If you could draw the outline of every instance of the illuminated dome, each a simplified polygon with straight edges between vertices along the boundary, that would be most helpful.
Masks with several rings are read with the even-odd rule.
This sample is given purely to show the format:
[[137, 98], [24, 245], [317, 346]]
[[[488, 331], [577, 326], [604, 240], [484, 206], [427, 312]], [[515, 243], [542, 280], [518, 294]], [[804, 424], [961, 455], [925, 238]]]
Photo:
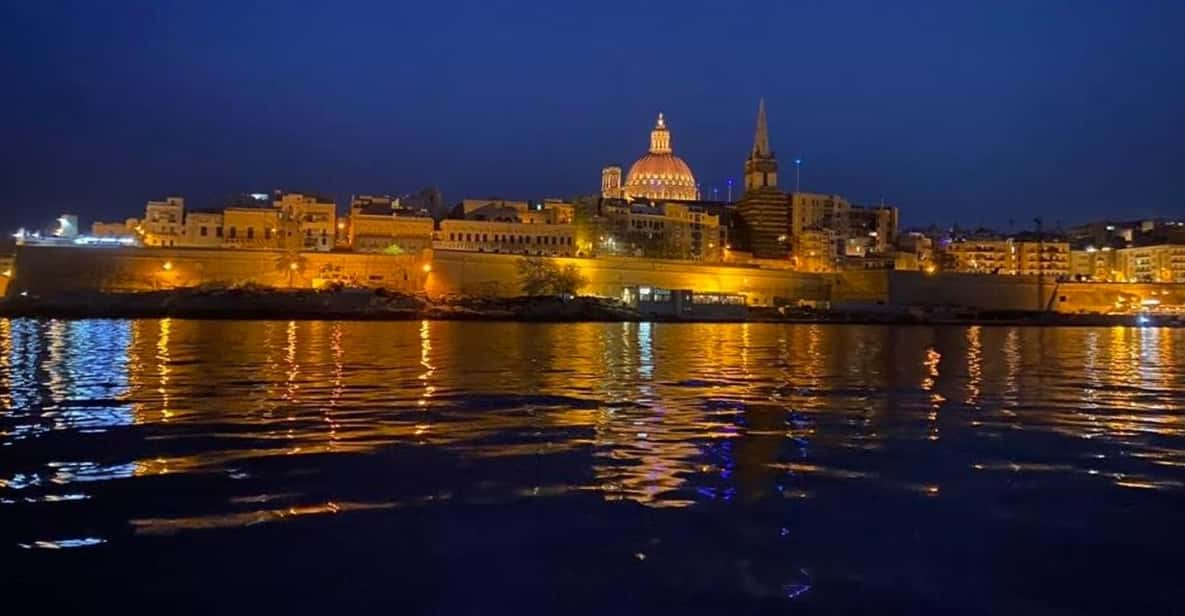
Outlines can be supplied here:
[[624, 188], [626, 197], [635, 198], [682, 200], [698, 200], [699, 193], [693, 173], [687, 164], [679, 157], [673, 154], [670, 143], [670, 133], [666, 126], [663, 115], [659, 113], [655, 128], [651, 131], [650, 148], [648, 153], [634, 163], [629, 170]]

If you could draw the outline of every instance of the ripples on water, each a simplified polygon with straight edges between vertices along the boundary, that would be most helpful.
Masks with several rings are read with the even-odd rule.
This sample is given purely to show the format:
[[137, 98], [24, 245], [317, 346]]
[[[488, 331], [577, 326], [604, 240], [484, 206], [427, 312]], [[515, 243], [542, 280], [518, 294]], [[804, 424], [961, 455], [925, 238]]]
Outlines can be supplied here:
[[[78, 567], [81, 587], [119, 588], [108, 573], [147, 560], [159, 567], [158, 592], [218, 594], [249, 570], [255, 595], [289, 583], [274, 568], [294, 567], [293, 553], [352, 572], [312, 598], [282, 590], [278, 596], [306, 609], [328, 596], [446, 613], [512, 603], [535, 609], [611, 605], [619, 611], [794, 608], [964, 611], [1111, 611], [1115, 606], [1157, 608], [1181, 597], [1167, 573], [1184, 543], [1176, 537], [1185, 469], [1182, 423], [1185, 331], [1154, 329], [902, 327], [805, 325], [390, 323], [163, 320], [0, 321], [0, 538], [6, 561], [28, 559], [27, 588], [49, 583], [38, 572]], [[325, 581], [327, 570], [307, 565], [299, 579]], [[378, 589], [421, 589], [394, 598]]]

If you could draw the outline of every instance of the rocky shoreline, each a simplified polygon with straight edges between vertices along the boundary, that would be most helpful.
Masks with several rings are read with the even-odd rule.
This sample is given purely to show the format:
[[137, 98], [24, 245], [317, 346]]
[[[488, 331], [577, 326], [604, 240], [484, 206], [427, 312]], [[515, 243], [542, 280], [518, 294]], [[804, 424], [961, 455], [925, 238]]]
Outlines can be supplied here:
[[[299, 320], [449, 320], [559, 322], [697, 321], [693, 319], [652, 318], [611, 299], [593, 297], [439, 298], [357, 289], [326, 291], [250, 288], [193, 288], [131, 293], [109, 293], [93, 292], [61, 294], [50, 297], [16, 296], [0, 299], [0, 317], [61, 318], [157, 318]], [[1137, 326], [1185, 327], [1185, 319], [1178, 315], [1121, 315], [1012, 312], [863, 312], [793, 310], [753, 307], [744, 319], [700, 319], [704, 321], [928, 325]]]

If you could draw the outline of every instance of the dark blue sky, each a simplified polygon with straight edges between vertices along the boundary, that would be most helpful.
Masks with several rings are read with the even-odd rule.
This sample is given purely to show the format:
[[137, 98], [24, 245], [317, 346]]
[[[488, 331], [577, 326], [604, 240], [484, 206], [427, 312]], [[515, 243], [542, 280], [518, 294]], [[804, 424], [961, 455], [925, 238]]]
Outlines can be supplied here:
[[7, 226], [44, 222], [61, 210], [110, 219], [139, 214], [146, 199], [178, 192], [200, 206], [229, 193], [280, 189], [325, 191], [342, 202], [355, 192], [406, 192], [437, 184], [450, 202], [466, 196], [561, 197], [598, 192], [600, 167], [609, 162], [627, 165], [644, 151], [656, 111], [667, 113], [676, 151], [690, 164], [707, 193], [739, 173], [751, 141], [757, 99], [767, 100], [773, 145], [782, 162], [784, 187], [793, 183], [792, 157], [804, 156], [803, 190], [839, 193], [858, 202], [888, 201], [901, 205], [904, 223], [1026, 224], [1037, 214], [1068, 224], [1096, 217], [1185, 215], [1185, 2], [1084, 0], [996, 1], [536, 2], [527, 0], [458, 2], [57, 2], [46, 0], [0, 5], [0, 109], [3, 119], [0, 171], [0, 222]]

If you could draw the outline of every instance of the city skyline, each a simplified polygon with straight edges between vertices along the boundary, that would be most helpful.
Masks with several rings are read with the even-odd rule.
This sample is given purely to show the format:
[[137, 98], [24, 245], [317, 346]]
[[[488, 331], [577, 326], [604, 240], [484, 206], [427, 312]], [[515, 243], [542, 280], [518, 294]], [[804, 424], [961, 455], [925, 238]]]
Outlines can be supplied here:
[[[149, 199], [180, 193], [199, 206], [233, 193], [280, 188], [324, 192], [342, 203], [352, 194], [405, 193], [437, 185], [450, 203], [466, 197], [563, 198], [596, 193], [602, 166], [627, 163], [645, 150], [645, 133], [661, 111], [678, 131], [678, 151], [695, 170], [702, 198], [725, 198], [728, 178], [739, 182], [751, 142], [753, 105], [763, 96], [769, 109], [771, 138], [785, 167], [802, 157], [802, 191], [839, 194], [861, 204], [883, 201], [902, 207], [903, 225], [1025, 226], [1038, 214], [1051, 226], [1104, 218], [1180, 217], [1185, 207], [1176, 174], [1185, 161], [1179, 114], [1185, 95], [1181, 81], [1182, 45], [1169, 35], [1184, 8], [1178, 4], [958, 7], [861, 5], [852, 17], [824, 7], [770, 6], [746, 17], [654, 5], [635, 10], [639, 25], [662, 22], [668, 26], [638, 38], [607, 22], [630, 12], [606, 6], [606, 15], [524, 6], [499, 11], [471, 5], [445, 19], [436, 7], [361, 7], [343, 16], [296, 3], [285, 10], [218, 5], [5, 6], [7, 54], [22, 61], [3, 68], [8, 82], [25, 84], [0, 104], [12, 124], [0, 191], [0, 222], [10, 228], [44, 219], [44, 212], [73, 211], [88, 219], [114, 219]], [[728, 44], [703, 47], [686, 39], [701, 29], [718, 32]], [[817, 33], [842, 24], [851, 28], [838, 46]], [[431, 24], [433, 37], [386, 25]], [[319, 36], [290, 42], [283, 32], [308, 32], [316, 24]], [[804, 23], [800, 38], [771, 36]], [[102, 36], [89, 35], [93, 22], [111, 26]]]

